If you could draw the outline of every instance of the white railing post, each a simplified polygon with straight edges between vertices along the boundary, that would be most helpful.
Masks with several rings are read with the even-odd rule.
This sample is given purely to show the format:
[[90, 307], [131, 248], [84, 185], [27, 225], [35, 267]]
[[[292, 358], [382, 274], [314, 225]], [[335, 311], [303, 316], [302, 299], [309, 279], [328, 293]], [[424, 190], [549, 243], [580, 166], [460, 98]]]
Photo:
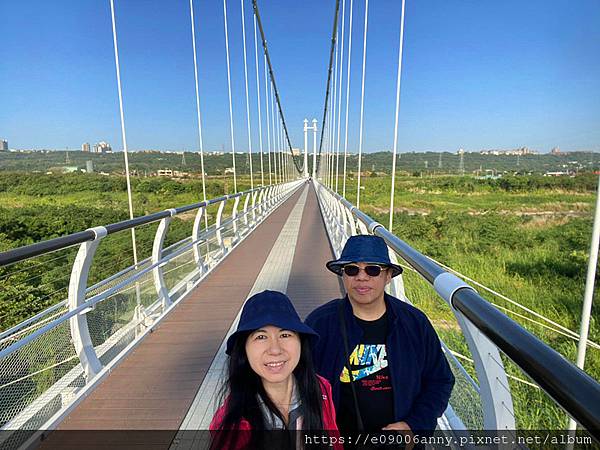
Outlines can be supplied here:
[[[244, 223], [246, 227], [250, 227], [250, 222], [248, 216], [248, 207], [250, 199], [254, 194], [254, 192], [251, 192], [247, 194], [244, 202], [244, 208], [243, 212], [244, 216]], [[255, 214], [254, 210], [252, 211], [253, 215], [253, 222], [255, 219]]]
[[[81, 244], [73, 265], [69, 284], [68, 295], [68, 305], [70, 311], [76, 309], [85, 303], [86, 299], [86, 291], [89, 272], [94, 255], [100, 242], [107, 234], [106, 228], [102, 227], [96, 227], [89, 229], [95, 233], [95, 239], [89, 242], [85, 242]], [[102, 365], [97, 355], [90, 336], [87, 319], [86, 310], [76, 315], [69, 319], [70, 329], [73, 344], [85, 374], [86, 382], [90, 382], [102, 369]]]
[[[202, 223], [202, 217], [205, 212], [205, 207], [200, 207], [197, 212], [194, 222], [192, 233], [192, 242], [196, 242], [194, 243], [193, 248], [194, 259], [201, 273], [203, 273], [207, 270], [205, 257], [203, 257], [200, 248], [201, 243], [199, 242], [200, 238], [201, 229]], [[210, 257], [207, 250], [206, 258]]]
[[228, 198], [227, 199], [222, 200], [219, 207], [217, 214], [216, 223], [216, 232], [217, 242], [221, 249], [222, 255], [224, 255], [228, 252], [224, 244], [224, 241], [222, 237], [222, 232], [221, 227], [223, 211]]
[[154, 283], [158, 298], [161, 302], [164, 310], [170, 306], [172, 302], [169, 295], [169, 291], [164, 280], [163, 267], [160, 263], [162, 259], [162, 254], [165, 237], [167, 233], [172, 218], [176, 213], [176, 209], [169, 209], [170, 216], [162, 219], [156, 232], [153, 244], [152, 257], [152, 264], [157, 266], [152, 270]]
[[[254, 208], [256, 206], [259, 212], [259, 217], [262, 218], [265, 214], [267, 210], [267, 203], [265, 198], [269, 188], [263, 188], [258, 192], [254, 192], [252, 198], [252, 204]], [[256, 222], [256, 214], [254, 209], [253, 210], [253, 215], [254, 225]]]
[[516, 428], [512, 397], [504, 365], [497, 347], [459, 311], [452, 307], [453, 311], [467, 343], [473, 358], [479, 384], [484, 423], [484, 429], [505, 430], [515, 430]]
[[237, 210], [241, 196], [237, 196], [234, 201], [234, 203], [231, 217], [232, 219], [233, 230], [235, 239], [235, 242], [239, 241], [240, 237], [240, 235], [237, 222]]

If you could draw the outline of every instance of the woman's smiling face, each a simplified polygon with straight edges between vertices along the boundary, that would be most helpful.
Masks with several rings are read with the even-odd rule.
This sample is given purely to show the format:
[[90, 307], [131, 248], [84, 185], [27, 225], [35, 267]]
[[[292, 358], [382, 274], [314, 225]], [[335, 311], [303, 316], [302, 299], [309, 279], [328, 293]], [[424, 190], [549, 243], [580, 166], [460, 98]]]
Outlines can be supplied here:
[[299, 335], [295, 332], [270, 325], [266, 325], [257, 330], [253, 331], [247, 338], [245, 346], [246, 353], [250, 366], [261, 378], [264, 382], [273, 383], [280, 383], [288, 380], [299, 362], [301, 350], [301, 344]]

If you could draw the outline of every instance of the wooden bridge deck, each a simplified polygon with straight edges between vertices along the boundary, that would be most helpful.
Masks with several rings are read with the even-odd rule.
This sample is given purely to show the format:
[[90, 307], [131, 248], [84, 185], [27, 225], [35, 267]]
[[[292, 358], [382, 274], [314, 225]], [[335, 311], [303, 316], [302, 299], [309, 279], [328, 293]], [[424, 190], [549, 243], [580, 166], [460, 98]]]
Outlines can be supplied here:
[[60, 424], [59, 430], [169, 430], [151, 447], [168, 448], [192, 404], [218, 351], [241, 307], [253, 287], [288, 219], [295, 209], [300, 221], [289, 277], [286, 281], [288, 294], [303, 318], [313, 309], [328, 300], [340, 296], [339, 279], [325, 269], [325, 262], [333, 257], [313, 186], [304, 184], [274, 212], [218, 266], [148, 335], [139, 344]]

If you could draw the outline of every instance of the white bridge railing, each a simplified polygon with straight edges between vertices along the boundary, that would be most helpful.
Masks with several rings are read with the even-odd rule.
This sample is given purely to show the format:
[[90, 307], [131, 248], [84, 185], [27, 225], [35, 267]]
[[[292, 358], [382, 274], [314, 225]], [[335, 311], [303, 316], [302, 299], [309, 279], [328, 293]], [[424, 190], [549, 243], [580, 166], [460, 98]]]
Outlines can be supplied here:
[[[263, 187], [110, 225], [95, 227], [79, 233], [0, 253], [0, 269], [28, 259], [80, 245], [71, 268], [67, 298], [0, 334], [0, 446], [16, 447], [32, 437], [36, 430], [53, 429], [117, 363], [124, 358], [147, 333], [216, 266], [259, 224], [301, 185], [302, 180]], [[159, 223], [154, 236], [151, 255], [136, 266], [131, 266], [88, 288], [88, 274], [98, 250], [107, 235], [145, 226], [151, 223]], [[191, 236], [169, 246], [164, 246], [173, 216], [195, 213]], [[214, 223], [206, 228], [205, 216], [209, 207], [218, 209]]]
[[[339, 256], [348, 237], [358, 234], [372, 234], [382, 237], [388, 245], [391, 259], [396, 262], [400, 259], [403, 265], [415, 272], [431, 286], [456, 319], [456, 328], [468, 346], [475, 371], [467, 371], [443, 341], [442, 347], [457, 380], [446, 413], [438, 422], [440, 428], [447, 430], [518, 430], [519, 425], [509, 379], [530, 385], [550, 396], [544, 400], [550, 404], [557, 405], [591, 434], [595, 439], [600, 440], [600, 384], [561, 355], [491, 305], [466, 283], [411, 247], [335, 192], [314, 180], [322, 213], [334, 252]], [[389, 288], [391, 294], [405, 301], [404, 280], [402, 275], [394, 278]], [[533, 383], [507, 373], [501, 354], [507, 356], [519, 370], [532, 379]], [[519, 405], [526, 415], [535, 410], [531, 404]], [[562, 429], [566, 428], [566, 420], [562, 420]]]

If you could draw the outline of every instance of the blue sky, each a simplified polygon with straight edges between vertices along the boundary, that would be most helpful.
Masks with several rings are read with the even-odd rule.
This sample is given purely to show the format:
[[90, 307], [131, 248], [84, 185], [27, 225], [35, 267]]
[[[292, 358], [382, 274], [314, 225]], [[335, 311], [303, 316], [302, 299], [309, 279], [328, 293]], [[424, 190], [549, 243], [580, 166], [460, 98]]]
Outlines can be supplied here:
[[[556, 145], [565, 150], [600, 150], [600, 4], [598, 0], [493, 1], [459, 0], [407, 0], [399, 136], [399, 151], [454, 151], [461, 147], [468, 150], [526, 147], [546, 152]], [[122, 149], [109, 4], [109, 0], [33, 0], [29, 2], [0, 1], [0, 16], [3, 22], [0, 49], [0, 138], [8, 139], [11, 148], [80, 148], [82, 142], [108, 141], [116, 149]], [[130, 149], [198, 150], [190, 21], [188, 0], [115, 0], [128, 145]], [[306, 117], [321, 120], [334, 5], [334, 0], [264, 0], [259, 2], [277, 81], [294, 147], [303, 147], [302, 121]], [[371, 0], [369, 8], [365, 105], [364, 151], [374, 151], [392, 148], [400, 1]], [[222, 0], [195, 0], [204, 149], [209, 150], [231, 150], [227, 89]], [[228, 0], [236, 151], [248, 150], [239, 0]], [[357, 151], [364, 0], [354, 0], [349, 143], [349, 151]], [[258, 151], [253, 32], [250, 0], [245, 2], [253, 148]], [[264, 96], [262, 59], [260, 55], [261, 100]]]

